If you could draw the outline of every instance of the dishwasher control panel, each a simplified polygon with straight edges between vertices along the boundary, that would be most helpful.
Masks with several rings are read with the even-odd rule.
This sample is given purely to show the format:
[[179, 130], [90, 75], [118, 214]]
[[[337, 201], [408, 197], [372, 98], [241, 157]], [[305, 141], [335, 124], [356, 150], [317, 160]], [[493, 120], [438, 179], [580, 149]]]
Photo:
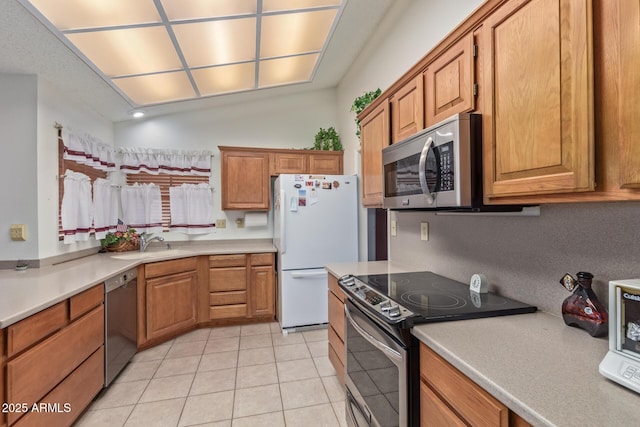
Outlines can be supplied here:
[[132, 281], [137, 279], [137, 269], [132, 269], [118, 275], [105, 280], [105, 292], [107, 293], [124, 285]]

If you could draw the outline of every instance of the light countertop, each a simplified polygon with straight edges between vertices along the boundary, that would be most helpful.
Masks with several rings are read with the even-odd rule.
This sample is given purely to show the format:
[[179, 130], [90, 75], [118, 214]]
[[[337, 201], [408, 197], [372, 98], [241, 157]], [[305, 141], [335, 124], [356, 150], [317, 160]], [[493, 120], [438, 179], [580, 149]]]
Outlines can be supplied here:
[[229, 240], [225, 241], [214, 241], [185, 244], [172, 243], [174, 249], [166, 250], [163, 244], [151, 245], [146, 253], [132, 252], [97, 254], [51, 266], [29, 269], [23, 271], [7, 270], [0, 270], [0, 329], [8, 326], [102, 282], [107, 279], [144, 263], [201, 255], [273, 252], [277, 251], [270, 240]]
[[[608, 349], [608, 340], [604, 338], [593, 338], [586, 331], [566, 326], [561, 318], [542, 312], [528, 314], [425, 324], [414, 327], [412, 333], [475, 382], [527, 421], [535, 426], [624, 426], [638, 425], [639, 416], [637, 409], [640, 402], [640, 395], [629, 390], [603, 377], [597, 369]], [[327, 270], [337, 276], [348, 274], [381, 274], [394, 272], [415, 271], [397, 264], [382, 262], [329, 264]]]

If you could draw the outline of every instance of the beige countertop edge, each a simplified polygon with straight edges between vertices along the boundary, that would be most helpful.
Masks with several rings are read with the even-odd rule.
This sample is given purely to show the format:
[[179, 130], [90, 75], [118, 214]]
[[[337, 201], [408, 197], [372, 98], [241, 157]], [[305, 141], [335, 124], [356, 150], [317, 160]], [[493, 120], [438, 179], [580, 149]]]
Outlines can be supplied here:
[[146, 263], [203, 255], [276, 252], [275, 246], [270, 241], [241, 241], [213, 242], [209, 244], [198, 243], [193, 245], [173, 245], [174, 249], [180, 249], [179, 255], [174, 251], [168, 256], [163, 254], [161, 250], [153, 248], [139, 259], [135, 257], [135, 252], [129, 252], [134, 259], [122, 259], [114, 258], [122, 254], [110, 253], [93, 255], [55, 265], [21, 271], [7, 270], [0, 270], [0, 329], [4, 328], [98, 284], [109, 278]]

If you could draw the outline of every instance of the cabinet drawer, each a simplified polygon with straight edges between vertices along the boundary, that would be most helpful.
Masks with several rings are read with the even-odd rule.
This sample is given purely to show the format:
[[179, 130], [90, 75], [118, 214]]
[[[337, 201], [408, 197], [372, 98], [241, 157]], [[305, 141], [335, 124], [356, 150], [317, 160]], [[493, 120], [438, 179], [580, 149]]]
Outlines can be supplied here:
[[345, 299], [345, 295], [341, 288], [339, 287], [337, 278], [331, 274], [328, 274], [328, 286], [330, 291], [331, 291], [343, 304]]
[[228, 291], [247, 290], [247, 271], [246, 267], [231, 267], [229, 268], [212, 268], [209, 272], [209, 291], [212, 292]]
[[70, 298], [70, 305], [69, 309], [70, 315], [70, 319], [73, 320], [89, 311], [93, 308], [103, 303], [104, 301], [104, 285], [98, 285], [94, 287]]
[[[104, 347], [102, 346], [96, 351], [74, 371], [40, 401], [41, 404], [57, 405], [57, 411], [30, 412], [20, 419], [14, 426], [19, 427], [42, 427], [71, 425], [75, 419], [81, 415], [83, 411], [102, 388], [104, 381]], [[66, 403], [71, 411], [65, 412]]]
[[197, 257], [191, 257], [189, 258], [184, 258], [147, 264], [145, 266], [145, 275], [147, 279], [154, 277], [163, 276], [196, 270], [196, 263]]
[[345, 362], [345, 350], [344, 343], [337, 334], [335, 330], [332, 327], [328, 327], [328, 337], [329, 345], [333, 348], [337, 355], [343, 366]]
[[210, 313], [210, 320], [243, 317], [247, 316], [247, 304], [237, 304], [235, 305], [218, 306], [210, 307], [209, 311]]
[[59, 329], [65, 326], [68, 321], [67, 313], [68, 304], [66, 300], [55, 305], [10, 326], [7, 329], [7, 356], [11, 357], [21, 351], [34, 344]]
[[340, 340], [344, 342], [345, 329], [344, 310], [344, 303], [337, 297], [331, 292], [329, 292], [328, 301], [329, 323], [334, 331], [338, 336]]
[[274, 254], [272, 253], [260, 253], [258, 254], [251, 254], [251, 264], [252, 266], [261, 265], [273, 265], [274, 261]]
[[329, 359], [333, 366], [336, 371], [336, 374], [342, 385], [345, 383], [344, 378], [345, 370], [344, 365], [338, 355], [336, 350], [332, 346], [331, 344], [328, 344], [329, 348], [328, 349], [328, 355]]
[[209, 306], [216, 306], [238, 304], [246, 304], [247, 298], [246, 291], [232, 291], [230, 292], [222, 292], [210, 293], [209, 300]]
[[476, 426], [508, 426], [509, 409], [443, 359], [432, 350], [423, 344], [420, 344], [420, 369], [422, 380], [447, 402], [455, 412], [465, 419], [468, 424]]
[[420, 382], [420, 408], [421, 426], [436, 427], [463, 427], [467, 425], [423, 382]]
[[234, 254], [232, 255], [217, 255], [209, 257], [209, 267], [231, 267], [246, 266], [246, 254]]
[[[100, 306], [33, 348], [7, 363], [6, 373], [7, 389], [6, 397], [8, 402], [17, 402], [31, 404], [39, 401], [57, 384], [74, 370], [97, 349], [104, 344], [104, 307]], [[15, 420], [16, 414], [8, 413], [8, 420], [10, 424]]]

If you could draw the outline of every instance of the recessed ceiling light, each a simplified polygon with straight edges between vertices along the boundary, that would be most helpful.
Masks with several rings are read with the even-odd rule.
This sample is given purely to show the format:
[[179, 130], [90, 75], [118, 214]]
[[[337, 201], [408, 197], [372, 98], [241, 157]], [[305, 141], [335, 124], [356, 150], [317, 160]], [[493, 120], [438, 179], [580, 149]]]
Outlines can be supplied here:
[[135, 118], [140, 118], [144, 116], [145, 114], [146, 113], [142, 110], [133, 110], [131, 113], [132, 117]]

